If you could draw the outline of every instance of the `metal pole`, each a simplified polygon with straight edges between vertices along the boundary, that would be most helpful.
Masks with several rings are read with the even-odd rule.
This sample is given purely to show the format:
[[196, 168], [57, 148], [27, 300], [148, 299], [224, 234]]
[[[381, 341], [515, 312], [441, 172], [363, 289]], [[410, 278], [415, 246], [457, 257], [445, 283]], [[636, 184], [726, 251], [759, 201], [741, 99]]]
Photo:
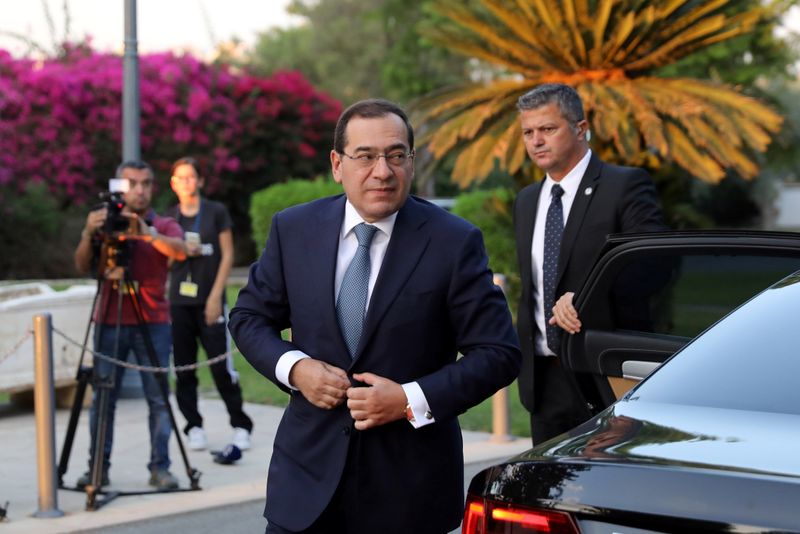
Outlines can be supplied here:
[[139, 80], [138, 49], [136, 15], [136, 0], [125, 0], [125, 21], [123, 89], [123, 161], [137, 161], [141, 160], [140, 137], [140, 103]]
[[34, 365], [35, 373], [34, 396], [37, 442], [38, 498], [38, 509], [35, 513], [34, 517], [45, 518], [60, 517], [64, 515], [57, 507], [55, 450], [55, 395], [53, 369], [51, 314], [45, 313], [34, 316]]
[[508, 397], [508, 387], [499, 390], [492, 396], [492, 431], [491, 442], [503, 442], [512, 441], [514, 438], [510, 435], [509, 428]]
[[[508, 442], [514, 439], [510, 434], [508, 394], [508, 387], [500, 389], [492, 396], [492, 435], [490, 441], [495, 442]], [[506, 277], [502, 274], [494, 274], [494, 283], [506, 294], [507, 287]]]

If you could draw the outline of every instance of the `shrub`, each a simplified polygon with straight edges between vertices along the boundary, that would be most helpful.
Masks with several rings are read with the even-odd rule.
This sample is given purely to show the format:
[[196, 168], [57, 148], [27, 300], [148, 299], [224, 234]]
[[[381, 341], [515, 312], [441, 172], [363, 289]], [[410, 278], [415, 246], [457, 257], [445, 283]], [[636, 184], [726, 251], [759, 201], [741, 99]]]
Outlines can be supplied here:
[[251, 198], [250, 213], [253, 240], [257, 248], [263, 247], [270, 232], [272, 217], [281, 210], [292, 206], [328, 196], [342, 193], [342, 186], [336, 182], [330, 177], [319, 177], [313, 181], [293, 179], [284, 183], [272, 185], [253, 194]]
[[2, 246], [0, 257], [0, 275], [7, 279], [19, 279], [52, 278], [74, 273], [73, 260], [73, 252], [86, 216], [72, 212], [60, 213], [56, 202], [43, 184], [30, 184], [22, 192], [0, 187], [0, 216], [3, 222], [0, 226], [0, 242]]
[[[250, 193], [290, 177], [311, 178], [328, 169], [332, 133], [342, 105], [324, 93], [317, 91], [298, 72], [279, 72], [269, 77], [260, 77], [220, 64], [206, 64], [187, 54], [159, 53], [140, 56], [141, 157], [155, 167], [158, 185], [154, 203], [159, 209], [175, 202], [166, 177], [173, 160], [186, 155], [196, 156], [206, 173], [206, 194], [226, 204], [234, 220], [238, 248], [250, 236], [248, 210]], [[53, 197], [56, 211], [95, 202], [97, 193], [107, 189], [107, 183], [121, 159], [122, 98], [122, 57], [108, 53], [97, 53], [86, 44], [64, 46], [64, 55], [39, 61], [15, 58], [0, 49], [0, 188], [10, 193], [6, 198], [11, 201], [30, 184], [43, 184]]]
[[513, 208], [514, 194], [511, 189], [502, 188], [487, 190], [478, 190], [462, 194], [457, 197], [452, 212], [476, 225], [482, 231], [489, 259], [489, 265], [493, 272], [505, 275], [507, 280], [507, 297], [511, 300], [516, 299], [519, 291], [520, 283], [516, 257], [513, 223]]

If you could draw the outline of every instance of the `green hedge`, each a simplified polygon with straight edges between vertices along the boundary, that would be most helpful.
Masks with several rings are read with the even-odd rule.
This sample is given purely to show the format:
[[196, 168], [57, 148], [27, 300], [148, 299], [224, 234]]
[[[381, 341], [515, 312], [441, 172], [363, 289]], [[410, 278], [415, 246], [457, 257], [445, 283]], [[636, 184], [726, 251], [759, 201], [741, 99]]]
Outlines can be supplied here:
[[313, 181], [298, 179], [292, 179], [284, 183], [276, 184], [256, 192], [251, 196], [250, 213], [253, 240], [259, 251], [263, 248], [270, 231], [272, 217], [282, 210], [292, 206], [328, 196], [342, 193], [342, 186], [329, 177], [319, 177]]
[[493, 272], [506, 275], [508, 286], [507, 294], [509, 301], [513, 302], [517, 297], [519, 289], [519, 277], [516, 256], [513, 223], [513, 212], [514, 192], [506, 187], [487, 190], [478, 190], [461, 194], [457, 197], [452, 212], [476, 225], [482, 231], [489, 259], [489, 265]]

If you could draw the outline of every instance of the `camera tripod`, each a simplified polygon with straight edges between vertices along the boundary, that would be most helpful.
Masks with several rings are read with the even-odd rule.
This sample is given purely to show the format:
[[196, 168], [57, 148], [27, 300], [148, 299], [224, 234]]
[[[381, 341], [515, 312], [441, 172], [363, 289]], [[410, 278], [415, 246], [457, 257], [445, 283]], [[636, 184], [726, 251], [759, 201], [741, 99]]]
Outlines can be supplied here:
[[[185, 489], [106, 492], [102, 490], [102, 476], [104, 469], [105, 443], [108, 427], [110, 395], [115, 386], [119, 366], [112, 363], [110, 373], [99, 373], [96, 366], [88, 367], [83, 365], [91, 326], [95, 323], [95, 339], [100, 340], [101, 328], [116, 328], [116, 334], [111, 358], [116, 361], [127, 356], [118, 354], [123, 298], [128, 295], [136, 320], [136, 324], [145, 346], [149, 365], [155, 367], [159, 365], [154, 346], [145, 322], [137, 287], [131, 278], [127, 262], [127, 242], [107, 238], [104, 245], [107, 253], [104, 271], [98, 268], [97, 287], [84, 339], [76, 377], [78, 383], [58, 467], [58, 488], [76, 491], [86, 491], [86, 510], [93, 512], [119, 496], [200, 490], [199, 481], [201, 473], [191, 466], [170, 404], [167, 377], [160, 373], [155, 375], [160, 395], [164, 401], [190, 483], [190, 487]], [[96, 430], [93, 440], [90, 462], [90, 481], [84, 488], [64, 486], [63, 477], [66, 473], [84, 396], [89, 382], [96, 390], [95, 408], [97, 415]], [[116, 324], [112, 325], [100, 323], [106, 317], [113, 292], [117, 294]], [[107, 280], [104, 275], [117, 267], [122, 268], [122, 277], [118, 280]], [[105, 283], [110, 285], [107, 296], [104, 291]], [[99, 308], [103, 313], [96, 314]]]

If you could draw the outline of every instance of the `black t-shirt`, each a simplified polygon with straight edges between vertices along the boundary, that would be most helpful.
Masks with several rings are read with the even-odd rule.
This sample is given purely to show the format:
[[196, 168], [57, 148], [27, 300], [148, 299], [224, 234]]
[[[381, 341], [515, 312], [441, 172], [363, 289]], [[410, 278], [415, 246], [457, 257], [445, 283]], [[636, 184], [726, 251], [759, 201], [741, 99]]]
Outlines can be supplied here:
[[[228, 211], [224, 205], [218, 202], [202, 198], [200, 210], [196, 216], [188, 217], [182, 215], [178, 205], [171, 208], [168, 213], [177, 220], [184, 232], [195, 232], [200, 234], [200, 240], [202, 248], [202, 255], [194, 257], [189, 257], [184, 261], [177, 261], [173, 263], [170, 272], [169, 298], [172, 305], [191, 305], [204, 304], [213, 285], [221, 259], [221, 255], [219, 247], [219, 233], [232, 227], [232, 222]], [[189, 274], [191, 282], [198, 285], [197, 297], [184, 296], [180, 294], [180, 284], [189, 280]]]

